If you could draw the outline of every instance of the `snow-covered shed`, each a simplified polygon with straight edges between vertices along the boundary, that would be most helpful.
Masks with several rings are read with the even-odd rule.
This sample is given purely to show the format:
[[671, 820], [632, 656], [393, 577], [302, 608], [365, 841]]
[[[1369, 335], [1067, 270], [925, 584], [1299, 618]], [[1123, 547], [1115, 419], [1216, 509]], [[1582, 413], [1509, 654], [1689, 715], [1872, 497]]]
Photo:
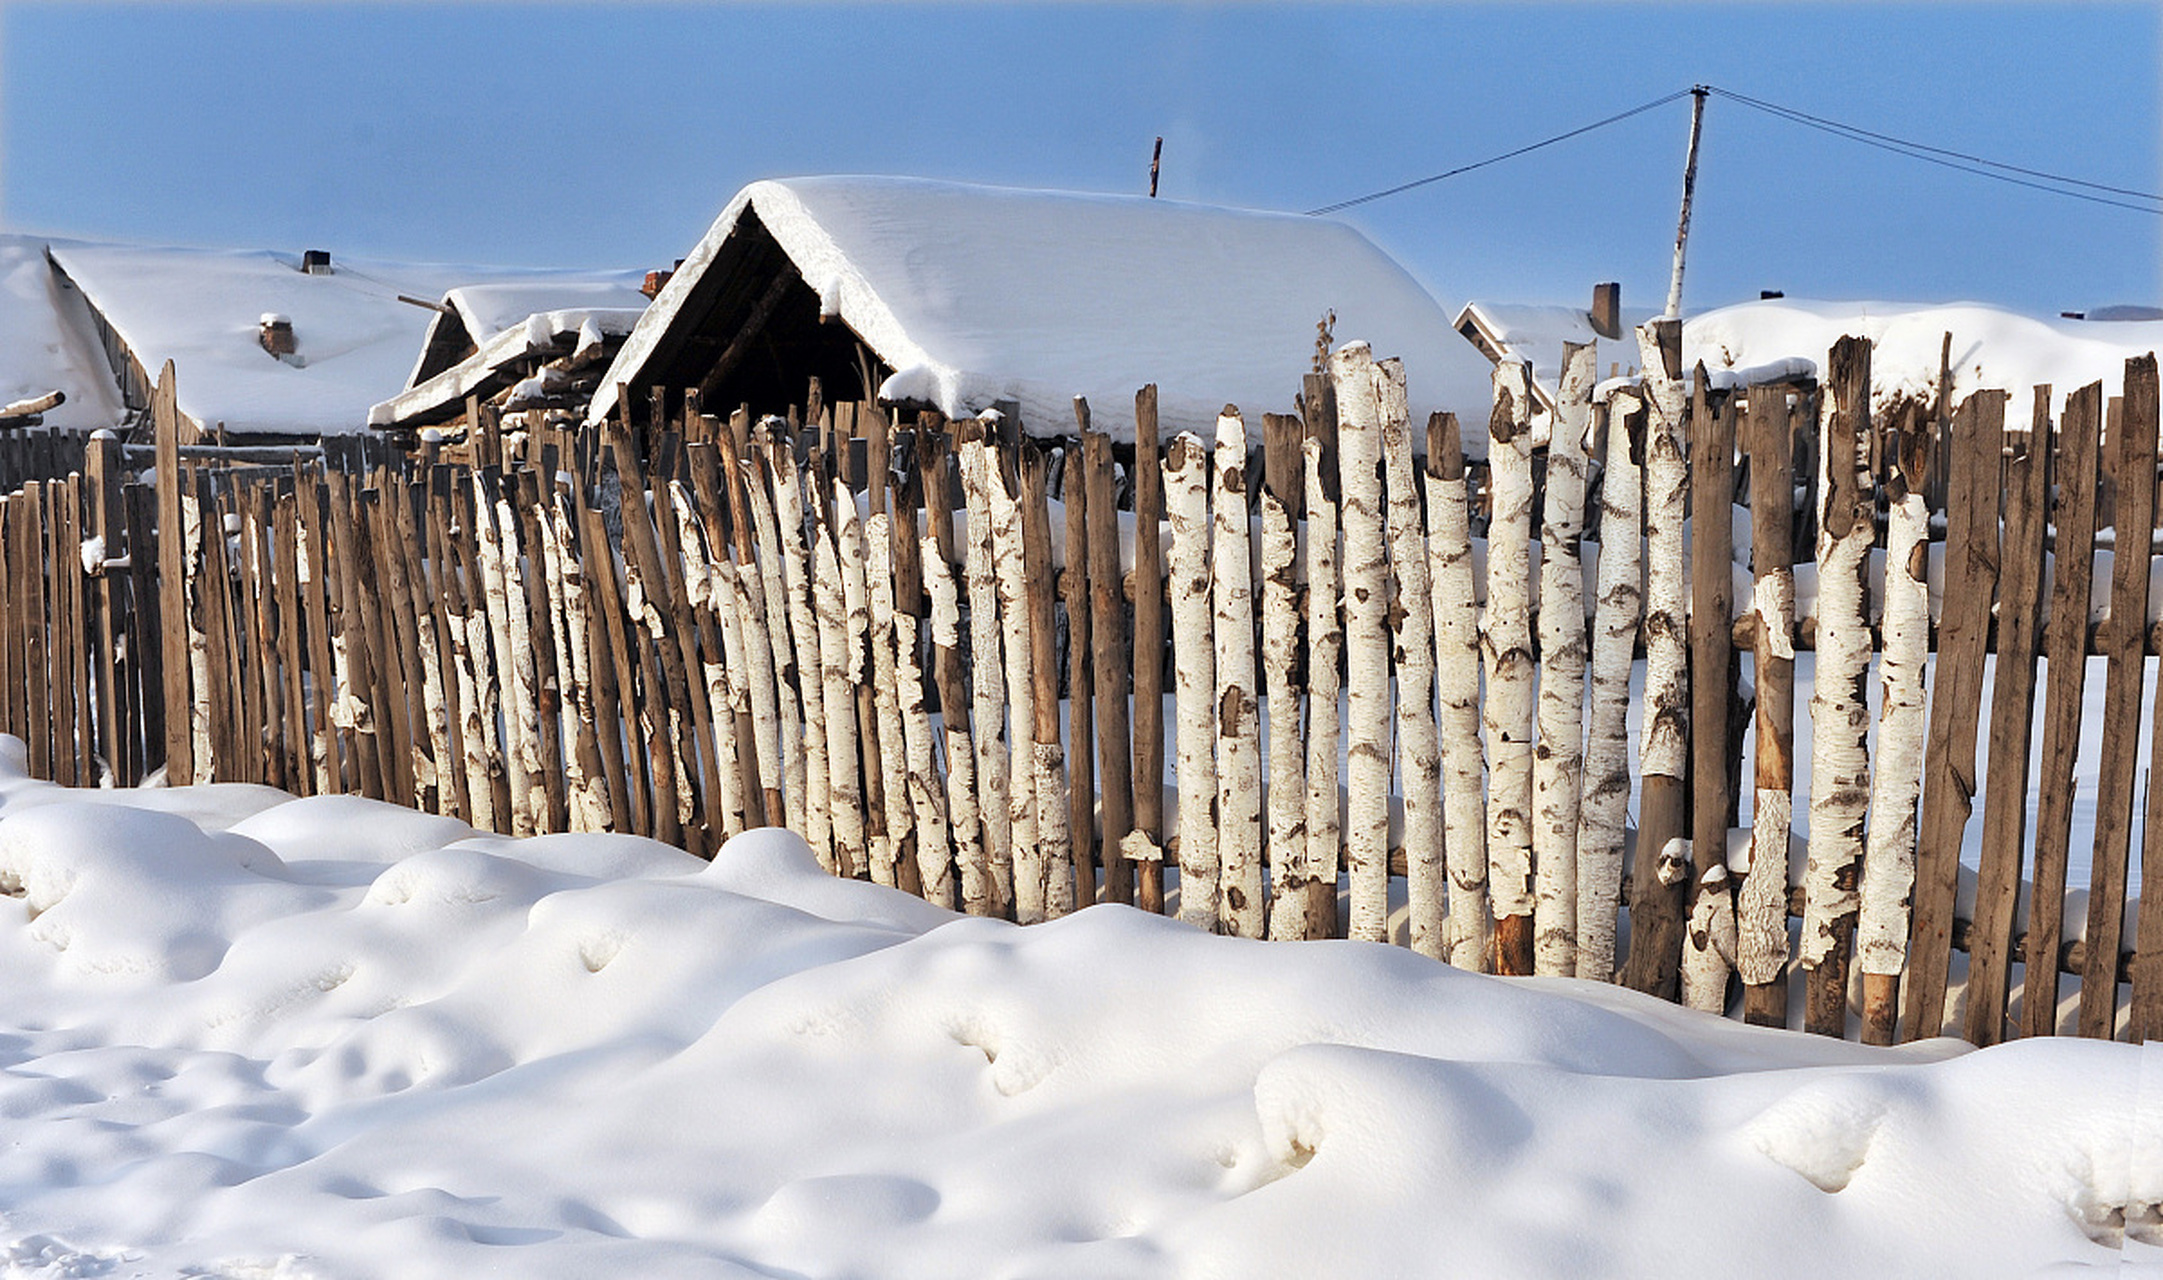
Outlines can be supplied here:
[[1403, 357], [1415, 417], [1444, 408], [1485, 421], [1491, 382], [1490, 368], [1452, 329], [1448, 314], [1418, 282], [1354, 228], [1331, 220], [1122, 196], [1006, 189], [895, 177], [817, 177], [753, 183], [731, 201], [658, 295], [607, 372], [588, 417], [597, 424], [614, 411], [620, 385], [640, 404], [650, 388], [698, 388], [705, 404], [773, 409], [802, 399], [811, 375], [835, 391], [962, 416], [1013, 400], [1028, 432], [1053, 435], [1073, 429], [1072, 397], [1088, 396], [1097, 428], [1130, 436], [1133, 394], [1156, 382], [1163, 429], [1208, 428], [1226, 402], [1249, 412], [1287, 411], [1313, 358], [1318, 322], [1334, 311], [1337, 340], [1367, 340], [1378, 355]]
[[1653, 309], [1619, 309], [1611, 323], [1597, 324], [1591, 310], [1563, 305], [1518, 304], [1473, 299], [1458, 312], [1455, 329], [1493, 364], [1507, 359], [1525, 361], [1531, 365], [1531, 390], [1536, 413], [1553, 413], [1565, 343], [1597, 344], [1596, 363], [1603, 376], [1612, 373], [1635, 374], [1640, 362], [1634, 329], [1658, 315]]
[[139, 412], [164, 361], [175, 362], [178, 402], [187, 432], [301, 439], [366, 430], [370, 408], [406, 386], [433, 320], [440, 314], [427, 300], [445, 297], [462, 285], [558, 280], [565, 274], [503, 268], [339, 258], [320, 252], [225, 251], [50, 241], [48, 254], [64, 286], [79, 289], [126, 407]]
[[648, 303], [637, 272], [619, 272], [597, 277], [461, 286], [444, 294], [403, 391], [371, 407], [367, 420], [373, 428], [408, 430], [447, 422], [461, 416], [468, 396], [507, 407], [585, 407], [604, 368], [631, 331]]

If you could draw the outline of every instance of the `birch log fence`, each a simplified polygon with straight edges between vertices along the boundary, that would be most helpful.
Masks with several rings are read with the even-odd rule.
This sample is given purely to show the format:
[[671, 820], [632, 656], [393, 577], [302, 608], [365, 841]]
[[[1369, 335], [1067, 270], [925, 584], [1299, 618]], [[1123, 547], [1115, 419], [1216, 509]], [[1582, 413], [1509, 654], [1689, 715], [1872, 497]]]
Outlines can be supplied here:
[[[743, 829], [786, 824], [834, 874], [876, 880], [962, 911], [1032, 922], [1115, 901], [1244, 937], [1393, 940], [1460, 967], [1608, 980], [1756, 1022], [1881, 1042], [1953, 1033], [1983, 1045], [2014, 1034], [2163, 1037], [2163, 941], [2163, 893], [2128, 898], [2131, 862], [2163, 881], [2163, 792], [2134, 820], [2144, 756], [2136, 733], [2163, 627], [2148, 622], [2159, 432], [2156, 358], [2128, 361], [2120, 395], [2035, 388], [2029, 422], [2008, 428], [2004, 392], [1871, 405], [1869, 344], [1843, 339], [1816, 380], [1685, 373], [1671, 322], [1641, 331], [1645, 377], [1596, 385], [1590, 348], [1564, 351], [1557, 411], [1536, 423], [1524, 365], [1498, 366], [1485, 463], [1469, 460], [1454, 416], [1408, 422], [1402, 366], [1348, 344], [1305, 380], [1295, 415], [1222, 413], [1213, 434], [1159, 438], [1153, 387], [1136, 395], [1131, 449], [1092, 429], [1088, 405], [1062, 445], [1023, 443], [1011, 417], [953, 421], [819, 399], [783, 418], [629, 407], [600, 434], [487, 417], [463, 450], [412, 455], [336, 441], [281, 453], [180, 448], [170, 365], [152, 401], [153, 444], [21, 430], [0, 437], [0, 716], [31, 774], [76, 787], [234, 781], [386, 799], [505, 833], [617, 830], [709, 855]], [[2094, 789], [2084, 915], [2066, 916], [2076, 793]], [[2087, 706], [2100, 707], [2102, 755], [2085, 775], [2076, 757]], [[2105, 581], [2109, 607], [2091, 624], [2090, 586]]]

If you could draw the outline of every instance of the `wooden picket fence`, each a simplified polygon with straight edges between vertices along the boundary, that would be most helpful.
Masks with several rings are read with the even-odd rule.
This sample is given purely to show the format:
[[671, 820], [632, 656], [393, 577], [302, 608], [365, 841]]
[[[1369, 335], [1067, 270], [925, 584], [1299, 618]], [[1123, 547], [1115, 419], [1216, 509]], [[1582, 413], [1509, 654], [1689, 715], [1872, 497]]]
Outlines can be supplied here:
[[[1110, 900], [1244, 937], [1394, 939], [1461, 967], [1615, 980], [1697, 1006], [1787, 1026], [1791, 974], [1807, 1030], [1870, 1039], [2055, 1033], [2061, 974], [2078, 979], [2080, 1034], [2163, 1037], [2163, 947], [2122, 947], [2149, 627], [2087, 620], [2093, 548], [2149, 546], [2158, 442], [2155, 359], [2129, 361], [2121, 401], [2036, 389], [2033, 431], [2006, 432], [2002, 392], [1871, 416], [1868, 343], [1844, 340], [1815, 381], [1725, 387], [1679, 369], [1672, 325], [1643, 332], [1646, 379], [1596, 388], [1591, 348], [1569, 348], [1548, 439], [1536, 447], [1524, 366], [1500, 366], [1485, 463], [1468, 462], [1455, 418], [1436, 414], [1416, 452], [1401, 368], [1350, 345], [1305, 381], [1294, 412], [1159, 441], [1153, 387], [1137, 394], [1131, 448], [1093, 429], [1085, 403], [1062, 448], [1024, 442], [1012, 417], [904, 422], [868, 404], [717, 418], [662, 392], [600, 433], [483, 420], [457, 456], [333, 444], [271, 457], [181, 450], [169, 366], [155, 398], [154, 483], [109, 434], [79, 441], [80, 471], [0, 474], [0, 728], [27, 740], [32, 772], [70, 784], [237, 781], [384, 798], [503, 832], [634, 831], [707, 855], [745, 828], [787, 824], [834, 874], [871, 878], [960, 910], [1033, 922]], [[2063, 913], [2086, 654], [2108, 662], [2086, 930], [2072, 942]], [[1796, 650], [1815, 650], [1811, 794], [1794, 796]], [[1748, 592], [1737, 601], [1730, 520], [1683, 521], [1741, 499], [1755, 514]], [[2145, 619], [2149, 556], [2115, 558], [2110, 618]], [[1955, 916], [1961, 840], [1987, 778], [1975, 910]], [[1934, 626], [1922, 577], [1933, 520], [1943, 516], [1946, 607]], [[2163, 876], [2163, 797], [2151, 792], [2143, 853], [2148, 880]], [[1810, 813], [1807, 870], [1787, 875], [1790, 816]], [[1797, 622], [1795, 565], [1816, 564], [1817, 616]], [[1988, 738], [1978, 722], [1985, 653], [1997, 654]], [[1739, 814], [1767, 851], [1730, 863]], [[2163, 939], [2163, 895], [2148, 895], [2138, 925]], [[1633, 662], [1642, 673], [1641, 732], [1628, 735]], [[1865, 689], [1876, 678], [1886, 706], [1874, 732]], [[1925, 503], [1934, 466], [1945, 475], [1942, 513]], [[1601, 547], [1589, 608], [1582, 550]], [[2042, 774], [2027, 777], [2038, 709]]]

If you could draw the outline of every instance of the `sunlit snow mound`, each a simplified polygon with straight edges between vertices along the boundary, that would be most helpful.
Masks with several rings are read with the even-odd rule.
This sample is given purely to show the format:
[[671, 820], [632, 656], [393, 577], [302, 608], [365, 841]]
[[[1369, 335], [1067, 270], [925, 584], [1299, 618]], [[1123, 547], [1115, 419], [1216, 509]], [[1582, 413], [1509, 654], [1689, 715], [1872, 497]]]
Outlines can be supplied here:
[[1947, 1041], [1890, 1052], [1744, 1028], [1587, 983], [1488, 980], [1379, 945], [1241, 943], [1110, 906], [1030, 929], [953, 916], [890, 890], [825, 877], [795, 836], [765, 831], [730, 842], [711, 866], [644, 839], [584, 836], [510, 840], [372, 802], [224, 786], [133, 793], [72, 791], [22, 779], [18, 744], [0, 739], [0, 923], [0, 1277], [1134, 1277], [2118, 1275], [2121, 1262], [2152, 1265], [2163, 1176], [2163, 1062], [2130, 1046], [2057, 1040], [1960, 1055]]

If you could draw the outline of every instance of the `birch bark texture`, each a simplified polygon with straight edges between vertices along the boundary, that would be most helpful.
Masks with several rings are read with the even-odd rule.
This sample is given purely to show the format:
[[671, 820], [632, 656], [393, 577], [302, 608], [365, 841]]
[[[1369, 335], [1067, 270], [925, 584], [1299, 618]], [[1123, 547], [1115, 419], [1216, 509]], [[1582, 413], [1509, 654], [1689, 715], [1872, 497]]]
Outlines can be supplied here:
[[1487, 812], [1490, 891], [1495, 924], [1494, 972], [1522, 976], [1534, 972], [1534, 910], [1531, 832], [1536, 715], [1532, 645], [1530, 555], [1533, 485], [1531, 462], [1529, 368], [1523, 361], [1504, 361], [1495, 367], [1489, 453], [1493, 506], [1489, 532], [1487, 603], [1482, 639], [1487, 691], [1484, 714], [1491, 768]]
[[1246, 474], [1247, 432], [1237, 408], [1228, 404], [1218, 418], [1213, 471], [1213, 537], [1211, 555], [1216, 698], [1217, 788], [1221, 931], [1237, 937], [1262, 938], [1266, 931], [1266, 895], [1263, 884], [1260, 729], [1256, 691], [1255, 621]]
[[1211, 810], [1217, 790], [1215, 763], [1214, 651], [1210, 631], [1211, 593], [1207, 476], [1210, 458], [1197, 435], [1182, 432], [1165, 451], [1165, 498], [1172, 536], [1169, 564], [1176, 677], [1176, 756], [1179, 883], [1179, 919], [1213, 933], [1219, 924], [1218, 838]]
[[1005, 712], [1008, 718], [1007, 818], [1011, 855], [1009, 873], [1015, 920], [1026, 925], [1046, 918], [1047, 854], [1039, 839], [1040, 814], [1037, 799], [1035, 746], [1025, 720], [1034, 704], [1033, 664], [1021, 506], [1002, 471], [986, 454], [985, 486], [988, 494], [1005, 678]]
[[1271, 415], [1267, 420], [1267, 478], [1260, 494], [1262, 661], [1269, 731], [1268, 852], [1272, 879], [1268, 935], [1273, 939], [1309, 938], [1307, 903], [1310, 870], [1306, 851], [1304, 749], [1300, 736], [1301, 697], [1295, 682], [1299, 659], [1298, 548], [1290, 505], [1298, 498], [1299, 420]]
[[[1806, 977], [1805, 1030], [1836, 1036], [1845, 1035], [1848, 963], [1857, 917], [1872, 828], [1872, 782], [1868, 752], [1867, 681], [1872, 642], [1868, 626], [1867, 574], [1874, 534], [1874, 497], [1865, 452], [1870, 441], [1871, 347], [1866, 339], [1848, 337], [1831, 348], [1820, 414], [1819, 612], [1816, 670], [1811, 710], [1812, 748], [1809, 852], [1804, 875], [1805, 907], [1799, 958]], [[1920, 649], [1895, 657], [1892, 595], [1915, 548], [1889, 548], [1886, 562], [1885, 653], [1882, 665], [1887, 722], [1879, 737], [1881, 756], [1898, 736], [1891, 718], [1912, 691], [1893, 687], [1898, 663], [1921, 658]], [[1916, 780], [1920, 778], [1921, 670], [1912, 669]], [[1914, 790], [1909, 791], [1909, 845], [1912, 849]], [[1903, 643], [1922, 639], [1903, 632]]]
[[998, 589], [992, 539], [989, 472], [992, 464], [983, 438], [984, 422], [963, 422], [958, 456], [967, 517], [965, 529], [965, 568], [969, 606], [973, 743], [976, 755], [977, 804], [992, 880], [993, 914], [1009, 914], [1013, 903], [1011, 831], [1008, 801], [1009, 759], [1000, 742], [1005, 721], [1001, 699], [1005, 689], [998, 614]]
[[[898, 639], [890, 516], [883, 511], [872, 514], [864, 523], [866, 585], [868, 589], [873, 688], [876, 700], [881, 764], [887, 776], [883, 795], [888, 875], [899, 885], [900, 862], [914, 849], [915, 824], [902, 703], [905, 694], [896, 647]], [[912, 631], [905, 642], [913, 649], [915, 637]]]
[[1387, 941], [1391, 759], [1391, 705], [1387, 581], [1388, 569], [1382, 497], [1382, 447], [1375, 367], [1367, 345], [1349, 342], [1329, 357], [1339, 417], [1339, 439], [1344, 500], [1345, 625], [1348, 738], [1345, 853], [1351, 891], [1349, 939]]
[[1645, 429], [1644, 396], [1625, 388], [1613, 394], [1605, 407], [1606, 425], [1595, 630], [1591, 650], [1590, 706], [1578, 842], [1577, 977], [1606, 982], [1615, 979], [1615, 954], [1626, 815], [1630, 786], [1627, 728], [1631, 670], [1642, 610], [1642, 449]]
[[1623, 972], [1625, 986], [1669, 998], [1675, 998], [1687, 879], [1668, 875], [1670, 842], [1686, 835], [1683, 824], [1689, 728], [1689, 681], [1686, 621], [1687, 589], [1683, 534], [1690, 484], [1684, 430], [1687, 399], [1680, 378], [1680, 322], [1657, 320], [1637, 330], [1648, 398], [1644, 451], [1645, 609], [1643, 640], [1646, 658], [1640, 745], [1640, 834], [1632, 876], [1630, 948]]
[[876, 703], [863, 697], [873, 673], [867, 669], [867, 643], [871, 630], [862, 519], [848, 481], [836, 478], [831, 497], [831, 524], [845, 612], [841, 669], [847, 684], [857, 731], [854, 739], [858, 759], [849, 765], [859, 773], [857, 800], [864, 830], [854, 871], [860, 875], [867, 869], [875, 882], [892, 888], [896, 884], [893, 849], [888, 834], [883, 796], [886, 789], [877, 714], [865, 715], [866, 707]]
[[1751, 468], [1752, 592], [1750, 607], [1756, 699], [1750, 864], [1737, 898], [1738, 934], [1737, 968], [1745, 987], [1745, 1018], [1756, 1025], [1786, 1026], [1787, 1010], [1789, 847], [1792, 812], [1795, 580], [1793, 570], [1793, 443], [1786, 386], [1759, 387], [1751, 388], [1746, 449]]
[[1447, 951], [1447, 890], [1441, 805], [1440, 757], [1434, 698], [1433, 602], [1420, 501], [1420, 473], [1414, 461], [1404, 368], [1394, 357], [1376, 364], [1376, 382], [1385, 458], [1389, 540], [1395, 596], [1389, 611], [1396, 682], [1396, 728], [1400, 760], [1404, 850], [1407, 874], [1410, 945], [1417, 953], [1441, 960]]
[[1340, 757], [1341, 730], [1340, 699], [1343, 644], [1338, 506], [1325, 486], [1324, 442], [1311, 434], [1303, 441], [1306, 523], [1308, 712], [1303, 876], [1308, 884], [1305, 933], [1312, 938], [1333, 936], [1341, 840]]
[[[1933, 434], [1910, 415], [1887, 441], [1885, 468], [1888, 516], [1882, 620], [1883, 650], [1880, 662], [1881, 712], [1859, 889], [1856, 953], [1863, 983], [1863, 1038], [1866, 1043], [1891, 1045], [1896, 1029], [1898, 976], [1905, 965], [1926, 729], [1925, 677], [1930, 627], [1927, 570], [1929, 513], [1925, 492]], [[1806, 964], [1813, 934], [1806, 918], [1804, 939]]]
[[[946, 750], [948, 822], [955, 847], [961, 909], [971, 915], [996, 915], [997, 903], [988, 852], [980, 833], [979, 800], [974, 772], [977, 757], [966, 722], [960, 716], [942, 716]], [[961, 649], [959, 591], [951, 566], [935, 534], [923, 537], [923, 560], [930, 613], [931, 635], [935, 651], [954, 652]]]
[[1583, 755], [1586, 642], [1580, 543], [1584, 524], [1585, 440], [1591, 425], [1591, 396], [1597, 375], [1596, 344], [1566, 343], [1547, 457], [1545, 497], [1541, 525], [1542, 554], [1538, 622], [1540, 649], [1536, 744], [1534, 758], [1535, 973], [1547, 976], [1574, 976], [1576, 971], [1577, 859]]
[[803, 737], [804, 773], [803, 834], [823, 868], [832, 874], [836, 868], [833, 834], [833, 802], [828, 756], [824, 688], [824, 664], [820, 653], [821, 633], [812, 598], [812, 584], [807, 557], [800, 479], [790, 442], [784, 437], [772, 441], [767, 455], [784, 577], [784, 596], [789, 606], [789, 632], [793, 635]]
[[1480, 733], [1480, 643], [1469, 525], [1469, 496], [1458, 420], [1453, 413], [1440, 413], [1430, 419], [1426, 478], [1430, 596], [1433, 609], [1440, 762], [1443, 771], [1444, 845], [1448, 885], [1446, 959], [1454, 966], [1476, 971], [1485, 968], [1490, 936], [1484, 791], [1485, 762]]

